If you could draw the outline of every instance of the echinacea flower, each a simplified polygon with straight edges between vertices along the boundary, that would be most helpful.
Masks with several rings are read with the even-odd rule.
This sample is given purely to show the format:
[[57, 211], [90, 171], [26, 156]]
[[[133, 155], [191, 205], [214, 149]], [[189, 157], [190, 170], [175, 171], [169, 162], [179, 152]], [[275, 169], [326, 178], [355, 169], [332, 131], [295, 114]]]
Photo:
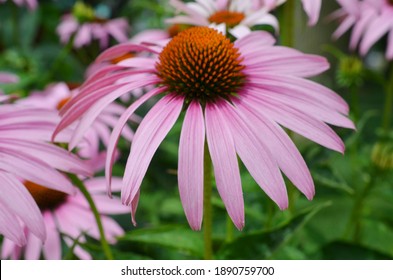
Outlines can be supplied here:
[[[81, 192], [77, 191], [75, 195], [69, 195], [40, 186], [31, 182], [25, 182], [26, 187], [33, 197], [39, 207], [42, 214], [47, 234], [47, 238], [44, 243], [32, 234], [30, 230], [26, 229], [27, 243], [23, 247], [9, 239], [4, 239], [2, 245], [1, 258], [5, 259], [9, 258], [14, 259], [39, 259], [42, 251], [44, 259], [62, 259], [62, 239], [71, 249], [75, 242], [84, 243], [86, 240], [85, 234], [97, 239], [101, 238], [94, 216], [85, 198]], [[106, 238], [112, 244], [116, 242], [115, 238], [124, 234], [123, 229], [119, 226], [117, 222], [107, 215], [112, 215], [123, 214], [129, 212], [128, 208], [120, 203], [120, 199], [115, 198], [111, 200], [106, 194], [106, 186], [104, 178], [94, 178], [83, 181], [94, 201], [100, 214]], [[79, 259], [91, 259], [91, 255], [78, 244], [73, 248], [73, 252]], [[114, 185], [116, 189], [120, 190], [121, 180], [117, 179]]]
[[[269, 14], [269, 11], [276, 6], [271, 4], [272, 1], [254, 3], [254, 1], [248, 0], [201, 0], [194, 2], [183, 3], [181, 0], [170, 0], [170, 3], [177, 11], [183, 13], [179, 15], [167, 20], [168, 23], [179, 24], [186, 24], [192, 26], [208, 26], [212, 24], [221, 25], [219, 24], [224, 24], [228, 30], [233, 36], [238, 37], [244, 36], [250, 32], [250, 28], [256, 25], [266, 24], [271, 26], [276, 30], [278, 30], [278, 21], [273, 15]], [[256, 4], [259, 6], [256, 9]]]
[[[19, 6], [26, 6], [31, 10], [35, 10], [37, 8], [38, 4], [37, 0], [13, 0], [14, 3]], [[3, 3], [7, 0], [0, 0], [0, 3]]]
[[[108, 106], [97, 119], [87, 133], [85, 139], [78, 146], [78, 155], [85, 159], [90, 159], [89, 163], [94, 164], [94, 169], [99, 168], [95, 165], [101, 163], [96, 159], [105, 157], [105, 152], [100, 151], [100, 145], [107, 146], [109, 141], [111, 128], [115, 125], [119, 116], [126, 110], [122, 105], [113, 103]], [[33, 108], [42, 108], [51, 110], [56, 114], [72, 97], [78, 94], [79, 88], [75, 85], [68, 85], [63, 82], [48, 85], [43, 91], [37, 91], [33, 92], [26, 98], [18, 100], [17, 103], [21, 105]], [[134, 134], [130, 127], [126, 126], [124, 129], [122, 134], [124, 138], [131, 142]], [[134, 117], [133, 119], [134, 123], [139, 121], [139, 117]], [[72, 139], [69, 139], [64, 142], [68, 142]], [[70, 88], [75, 86], [75, 88]]]
[[64, 44], [68, 43], [73, 37], [73, 45], [76, 49], [91, 44], [93, 40], [99, 40], [100, 46], [103, 49], [108, 47], [110, 37], [112, 37], [118, 42], [123, 42], [127, 41], [128, 37], [127, 35], [129, 27], [127, 20], [123, 18], [109, 19], [98, 17], [92, 9], [81, 2], [76, 2], [73, 13], [63, 16], [62, 20], [57, 28], [57, 32], [60, 37], [60, 41]]
[[[60, 192], [73, 193], [75, 190], [71, 183], [60, 171], [85, 175], [89, 175], [90, 171], [80, 159], [61, 148], [53, 144], [48, 143], [51, 135], [57, 123], [58, 118], [54, 112], [44, 110], [19, 108], [15, 105], [0, 105], [0, 221], [0, 233], [19, 245], [23, 245], [26, 241], [21, 222], [38, 238], [44, 241], [47, 237], [42, 217], [36, 204], [19, 179], [28, 180]], [[59, 139], [64, 140], [65, 133]]]
[[[323, 146], [344, 153], [344, 143], [326, 123], [347, 128], [354, 128], [353, 124], [347, 117], [349, 109], [345, 101], [337, 94], [325, 87], [307, 79], [328, 69], [329, 65], [323, 57], [309, 55], [287, 47], [274, 46], [275, 40], [268, 32], [256, 31], [232, 43], [221, 33], [209, 27], [193, 27], [181, 32], [161, 49], [131, 43], [121, 44], [102, 53], [96, 60], [104, 61], [131, 51], [155, 52], [158, 56], [142, 59], [130, 59], [119, 66], [109, 66], [84, 84], [79, 95], [66, 104], [61, 112], [63, 117], [54, 135], [74, 122], [80, 119], [74, 140], [80, 139], [103, 109], [117, 98], [131, 90], [152, 85], [156, 86], [133, 103], [120, 118], [111, 135], [106, 164], [106, 175], [110, 186], [114, 150], [123, 127], [140, 105], [154, 97], [162, 97], [142, 120], [134, 136], [124, 175], [121, 197], [124, 204], [129, 205], [134, 219], [141, 183], [155, 152], [184, 109], [186, 111], [179, 143], [178, 179], [180, 196], [190, 226], [196, 230], [201, 228], [203, 209], [203, 176], [204, 146], [206, 140], [212, 161], [218, 191], [234, 224], [240, 229], [244, 226], [244, 207], [237, 155], [266, 194], [283, 210], [288, 206], [287, 192], [280, 169], [309, 200], [314, 197], [314, 184], [305, 162], [293, 143], [280, 125], [288, 128]], [[148, 73], [144, 80], [132, 79], [133, 74]], [[126, 82], [120, 82], [123, 77], [128, 77]], [[69, 143], [71, 149], [78, 143]]]
[[389, 0], [366, 0], [362, 1], [354, 0], [338, 0], [338, 3], [342, 6], [333, 16], [343, 20], [334, 35], [335, 39], [339, 37], [353, 26], [351, 37], [350, 47], [352, 50], [359, 46], [359, 51], [362, 56], [366, 55], [374, 44], [387, 34], [387, 42], [386, 57], [389, 61], [393, 59], [393, 24], [392, 20], [393, 12], [393, 1]]

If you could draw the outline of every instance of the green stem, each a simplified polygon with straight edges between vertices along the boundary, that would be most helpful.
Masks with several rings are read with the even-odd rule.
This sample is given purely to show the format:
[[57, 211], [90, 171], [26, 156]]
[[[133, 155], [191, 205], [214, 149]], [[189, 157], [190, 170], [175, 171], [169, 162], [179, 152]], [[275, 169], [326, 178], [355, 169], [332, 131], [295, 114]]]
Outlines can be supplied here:
[[393, 97], [393, 63], [391, 63], [390, 68], [390, 72], [387, 83], [386, 88], [386, 97], [384, 113], [383, 120], [383, 128], [385, 133], [388, 133], [390, 127], [392, 115]]
[[226, 222], [226, 240], [227, 242], [231, 242], [234, 238], [234, 226], [232, 221], [230, 217], [228, 216], [230, 215], [227, 215]]
[[280, 23], [281, 29], [281, 37], [282, 45], [289, 47], [294, 47], [295, 43], [294, 36], [295, 38], [295, 14], [296, 0], [287, 0], [285, 4], [283, 6], [283, 12], [281, 18], [281, 25]]
[[353, 241], [357, 242], [360, 240], [361, 236], [361, 219], [362, 213], [364, 206], [365, 201], [372, 188], [374, 184], [374, 181], [377, 176], [378, 175], [374, 173], [376, 172], [371, 172], [371, 176], [369, 181], [358, 196], [356, 198], [352, 210], [348, 224], [348, 226], [345, 232], [345, 236], [349, 238], [352, 234]]
[[204, 213], [204, 220], [203, 224], [204, 232], [204, 260], [211, 260], [213, 257], [212, 229], [213, 225], [212, 210], [212, 164], [210, 156], [208, 149], [207, 143], [205, 143], [204, 154]]
[[92, 211], [97, 224], [98, 229], [100, 234], [100, 240], [103, 251], [105, 255], [108, 260], [113, 260], [113, 255], [110, 248], [108, 241], [106, 239], [101, 219], [100, 215], [96, 206], [92, 198], [92, 197], [86, 188], [84, 184], [76, 175], [72, 174], [68, 174], [69, 177], [74, 185], [78, 187], [78, 188], [82, 193], [88, 202], [89, 205]]
[[74, 37], [73, 35], [72, 37], [69, 41], [60, 52], [53, 63], [50, 72], [49, 70], [50, 75], [49, 79], [53, 78], [54, 75], [61, 66], [62, 66], [65, 59], [71, 51], [73, 47]]
[[360, 111], [359, 92], [359, 88], [357, 85], [353, 85], [350, 87], [351, 101], [351, 107], [353, 111], [354, 118], [355, 124], [357, 122], [360, 115]]

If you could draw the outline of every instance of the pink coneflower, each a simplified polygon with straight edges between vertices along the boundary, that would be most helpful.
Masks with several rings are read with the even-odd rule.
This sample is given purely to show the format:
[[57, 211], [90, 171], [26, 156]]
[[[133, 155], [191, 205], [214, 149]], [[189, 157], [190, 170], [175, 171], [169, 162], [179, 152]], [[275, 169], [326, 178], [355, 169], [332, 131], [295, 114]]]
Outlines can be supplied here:
[[[31, 10], [35, 10], [37, 8], [38, 4], [37, 0], [13, 0], [14, 3], [19, 6], [26, 6]], [[0, 3], [3, 3], [7, 0], [0, 0]]]
[[[57, 191], [51, 190], [31, 182], [25, 182], [26, 187], [33, 197], [40, 209], [42, 213], [47, 234], [47, 238], [44, 243], [26, 229], [27, 241], [26, 245], [22, 247], [9, 239], [5, 239], [2, 244], [2, 250], [1, 255], [2, 259], [12, 258], [17, 259], [24, 257], [26, 259], [39, 259], [42, 251], [44, 259], [62, 259], [62, 239], [71, 248], [75, 241], [82, 243], [86, 242], [85, 234], [97, 239], [101, 238], [92, 212], [84, 196], [79, 191], [74, 195], [68, 195]], [[123, 214], [129, 212], [129, 208], [121, 204], [119, 198], [110, 199], [106, 194], [106, 186], [104, 178], [92, 178], [84, 182], [92, 197], [101, 215], [105, 236], [110, 243], [115, 243], [117, 236], [123, 235], [124, 231], [114, 220], [106, 215], [112, 215]], [[72, 252], [80, 259], [91, 259], [91, 255], [80, 246], [76, 245]], [[121, 180], [116, 180], [114, 185], [116, 189], [120, 190]]]
[[[100, 76], [85, 83], [79, 95], [71, 100], [61, 111], [63, 117], [54, 135], [81, 117], [74, 139], [80, 139], [103, 109], [117, 98], [131, 90], [152, 85], [157, 86], [134, 102], [120, 118], [111, 135], [106, 166], [107, 178], [110, 185], [114, 149], [123, 126], [141, 104], [153, 97], [163, 96], [143, 119], [134, 136], [123, 180], [122, 203], [131, 205], [133, 217], [139, 197], [139, 189], [149, 164], [158, 147], [178, 118], [182, 110], [186, 111], [180, 139], [179, 152], [178, 178], [181, 200], [189, 223], [193, 229], [200, 229], [202, 220], [204, 143], [206, 139], [214, 168], [217, 188], [231, 218], [239, 229], [244, 226], [244, 205], [237, 156], [238, 155], [256, 181], [272, 200], [282, 209], [288, 206], [287, 193], [280, 169], [309, 200], [314, 196], [314, 185], [308, 169], [301, 155], [280, 125], [284, 126], [326, 147], [344, 153], [344, 143], [326, 123], [353, 129], [353, 124], [346, 116], [349, 110], [345, 101], [329, 89], [306, 79], [324, 71], [330, 67], [324, 58], [313, 55], [307, 55], [290, 48], [274, 46], [275, 40], [269, 33], [260, 31], [252, 33], [232, 43], [221, 33], [208, 27], [193, 27], [180, 33], [159, 51], [139, 44], [121, 44], [106, 51], [98, 57], [98, 61], [108, 60], [130, 51], [156, 51], [157, 57], [147, 58], [143, 61], [130, 59], [112, 73], [113, 67], [108, 67], [108, 75], [102, 70]], [[132, 80], [132, 76], [139, 73], [150, 74], [143, 80]], [[127, 76], [127, 83], [118, 81]]]
[[213, 24], [219, 25], [224, 24], [230, 33], [236, 37], [240, 37], [249, 33], [252, 26], [265, 24], [270, 25], [278, 31], [278, 20], [268, 12], [275, 7], [271, 2], [271, 1], [255, 3], [255, 1], [247, 0], [200, 0], [200, 1], [184, 3], [179, 0], [170, 0], [170, 4], [182, 14], [167, 20], [168, 23], [179, 24], [186, 24], [192, 26], [207, 26]]
[[344, 20], [342, 22], [334, 35], [335, 39], [339, 37], [353, 26], [351, 37], [350, 49], [355, 49], [358, 45], [360, 46], [359, 50], [361, 55], [366, 55], [372, 46], [385, 35], [387, 34], [387, 41], [386, 58], [390, 60], [393, 59], [393, 24], [392, 20], [393, 12], [393, 1], [389, 0], [366, 0], [362, 1], [352, 0], [337, 0], [342, 7], [333, 15]]
[[[72, 193], [76, 191], [68, 179], [56, 169], [67, 172], [89, 175], [90, 171], [78, 158], [61, 148], [44, 141], [49, 141], [58, 119], [55, 113], [47, 110], [27, 109], [20, 108], [14, 105], [0, 105], [0, 221], [0, 233], [19, 245], [23, 245], [26, 241], [20, 221], [35, 235], [41, 240], [45, 240], [46, 236], [44, 224], [36, 204], [19, 179], [28, 180], [61, 192]], [[59, 139], [64, 140], [65, 133]]]
[[[90, 163], [95, 165], [99, 163], [98, 158], [105, 157], [105, 152], [100, 151], [100, 145], [107, 146], [109, 141], [111, 128], [116, 124], [118, 118], [125, 110], [124, 106], [114, 103], [109, 105], [97, 119], [87, 133], [84, 141], [78, 145], [78, 155], [86, 159], [91, 159]], [[18, 103], [22, 105], [37, 108], [43, 108], [55, 111], [56, 112], [62, 108], [73, 96], [77, 95], [79, 90], [76, 85], [68, 85], [65, 83], [61, 82], [53, 84], [47, 86], [44, 91], [36, 91], [31, 93], [27, 98], [18, 100]], [[122, 134], [124, 138], [131, 142], [134, 134], [130, 127], [126, 126], [124, 129]], [[135, 122], [139, 121], [139, 117], [134, 117], [133, 120]], [[72, 139], [69, 139], [65, 142], [68, 142]]]
[[57, 28], [57, 33], [59, 34], [61, 42], [65, 44], [69, 42], [73, 36], [73, 46], [76, 48], [80, 48], [86, 45], [90, 45], [93, 40], [98, 40], [102, 49], [107, 48], [109, 44], [110, 37], [112, 37], [118, 42], [124, 42], [128, 40], [128, 36], [127, 35], [129, 27], [127, 20], [123, 18], [107, 19], [98, 17], [92, 9], [81, 2], [77, 2], [74, 7], [73, 14], [69, 14], [64, 16], [61, 23]]

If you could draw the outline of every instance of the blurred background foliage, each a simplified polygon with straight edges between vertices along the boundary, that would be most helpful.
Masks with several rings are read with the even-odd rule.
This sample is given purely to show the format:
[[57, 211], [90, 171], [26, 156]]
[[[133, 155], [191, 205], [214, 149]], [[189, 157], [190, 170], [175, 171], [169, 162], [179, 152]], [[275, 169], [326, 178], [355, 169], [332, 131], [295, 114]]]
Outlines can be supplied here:
[[[325, 21], [324, 17], [337, 7], [335, 1], [324, 1], [322, 19], [316, 27], [308, 28], [304, 13], [298, 4], [296, 15], [296, 34], [295, 47], [302, 51], [319, 54], [328, 58], [332, 65], [329, 71], [317, 77], [318, 81], [339, 93], [351, 104], [352, 119], [356, 121], [357, 131], [336, 129], [347, 145], [345, 156], [328, 150], [295, 135], [293, 137], [312, 173], [316, 188], [315, 198], [310, 202], [287, 181], [290, 204], [288, 211], [280, 211], [258, 186], [243, 166], [241, 168], [246, 212], [246, 225], [243, 231], [237, 231], [231, 223], [216, 189], [214, 193], [214, 255], [216, 259], [393, 259], [393, 176], [392, 172], [393, 158], [392, 131], [381, 129], [386, 87], [388, 64], [383, 58], [384, 44], [375, 47], [368, 57], [362, 59], [347, 51], [348, 37], [332, 42], [331, 35], [337, 24]], [[23, 9], [17, 9], [11, 3], [0, 6], [0, 69], [14, 72], [21, 77], [21, 83], [2, 86], [6, 92], [26, 96], [31, 90], [42, 89], [53, 81], [83, 82], [85, 68], [99, 53], [98, 45], [93, 45], [74, 51], [60, 44], [55, 31], [62, 15], [70, 11], [75, 1], [39, 0], [39, 9], [34, 12]], [[160, 147], [153, 160], [141, 187], [141, 198], [137, 215], [138, 227], [132, 227], [129, 215], [116, 217], [127, 232], [113, 248], [115, 259], [203, 259], [203, 237], [201, 232], [194, 232], [189, 228], [180, 202], [176, 177], [178, 145], [181, 122], [177, 123]], [[167, 28], [163, 20], [173, 13], [165, 0], [123, 1], [109, 1], [85, 1], [113, 17], [126, 17], [131, 25], [131, 35], [147, 28]], [[120, 148], [123, 153], [114, 170], [115, 175], [122, 176], [129, 149], [129, 143], [121, 140]], [[104, 258], [98, 242], [89, 238], [87, 243], [82, 245], [96, 258]], [[71, 248], [66, 248], [64, 258], [74, 258]], [[138, 112], [142, 116], [147, 107]], [[278, 8], [277, 16], [282, 12]]]

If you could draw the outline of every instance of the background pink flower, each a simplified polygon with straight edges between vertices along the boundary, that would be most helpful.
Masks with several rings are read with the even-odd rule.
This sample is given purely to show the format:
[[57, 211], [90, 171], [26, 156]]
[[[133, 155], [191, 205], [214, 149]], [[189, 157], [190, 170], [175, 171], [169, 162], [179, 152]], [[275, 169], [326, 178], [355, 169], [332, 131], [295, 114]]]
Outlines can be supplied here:
[[268, 12], [276, 6], [272, 5], [271, 1], [255, 3], [255, 1], [247, 0], [238, 1], [238, 0], [231, 1], [227, 0], [205, 0], [185, 3], [179, 0], [170, 0], [170, 4], [181, 14], [172, 18], [167, 20], [168, 23], [177, 24], [186, 24], [192, 26], [208, 26], [211, 24], [217, 24], [215, 25], [225, 24], [229, 32], [236, 37], [240, 37], [249, 33], [252, 26], [266, 24], [278, 30], [278, 20]]
[[[78, 157], [55, 145], [48, 143], [53, 130], [57, 123], [58, 117], [54, 112], [41, 109], [26, 109], [13, 105], [0, 105], [0, 185], [1, 189], [0, 196], [0, 232], [17, 244], [22, 245], [26, 242], [22, 228], [21, 221], [38, 239], [46, 240], [46, 233], [42, 219], [37, 206], [19, 179], [28, 180], [60, 192], [73, 193], [75, 189], [66, 177], [57, 170], [88, 176], [92, 172]], [[66, 131], [59, 137], [60, 141], [69, 136]]]
[[[22, 247], [17, 243], [12, 240], [8, 239], [3, 240], [1, 256], [3, 260], [8, 258], [17, 259], [24, 257], [26, 259], [39, 259], [42, 253], [45, 259], [62, 259], [62, 239], [70, 249], [75, 242], [82, 243], [86, 242], [86, 234], [98, 240], [100, 237], [96, 222], [92, 212], [83, 194], [77, 191], [75, 195], [67, 195], [62, 193], [58, 193], [27, 181], [26, 186], [33, 196], [41, 210], [47, 234], [47, 238], [44, 243], [36, 237], [29, 229], [26, 229], [27, 241], [26, 245]], [[123, 235], [124, 231], [115, 220], [106, 215], [116, 215], [129, 212], [128, 207], [122, 205], [118, 198], [110, 199], [106, 193], [105, 178], [92, 178], [84, 181], [100, 213], [105, 235], [108, 241], [112, 244], [116, 242], [116, 237]], [[79, 245], [75, 245], [73, 252], [79, 259], [91, 259], [90, 254]], [[121, 180], [115, 178], [114, 188], [119, 191], [121, 186]]]
[[[97, 165], [103, 162], [97, 159], [105, 157], [105, 151], [101, 151], [100, 146], [101, 145], [107, 146], [109, 141], [111, 128], [115, 125], [119, 116], [124, 112], [125, 108], [121, 105], [113, 103], [104, 110], [97, 120], [89, 130], [86, 135], [83, 142], [78, 145], [78, 153], [82, 158], [89, 159], [94, 169], [99, 169]], [[44, 91], [37, 91], [33, 92], [26, 98], [18, 100], [18, 103], [24, 106], [36, 108], [43, 108], [51, 110], [56, 114], [72, 97], [78, 94], [79, 88], [72, 89], [64, 82], [52, 84], [47, 86]], [[122, 132], [123, 137], [129, 141], [132, 140], [134, 133], [127, 125]], [[134, 117], [133, 119], [134, 123], [139, 121], [139, 117]], [[65, 142], [73, 141], [71, 135]]]
[[[14, 3], [19, 6], [27, 6], [30, 10], [34, 10], [36, 9], [38, 5], [38, 1], [36, 0], [13, 0]], [[7, 0], [0, 0], [0, 3], [3, 3]]]

